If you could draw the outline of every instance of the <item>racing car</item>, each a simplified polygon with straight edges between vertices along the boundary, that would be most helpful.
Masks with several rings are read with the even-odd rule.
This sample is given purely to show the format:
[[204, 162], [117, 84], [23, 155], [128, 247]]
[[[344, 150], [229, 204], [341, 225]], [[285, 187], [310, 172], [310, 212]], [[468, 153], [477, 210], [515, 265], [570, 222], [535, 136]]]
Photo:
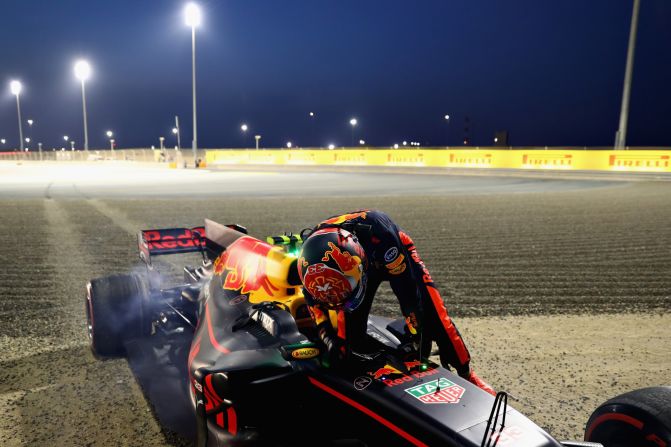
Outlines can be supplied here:
[[[263, 240], [250, 236], [244, 227], [206, 220], [204, 227], [143, 230], [138, 233], [139, 256], [146, 265], [145, 272], [107, 276], [90, 280], [86, 286], [86, 312], [91, 350], [100, 359], [128, 356], [136, 340], [156, 340], [158, 348], [184, 370], [183, 384], [196, 422], [196, 441], [199, 446], [247, 445], [472, 446], [513, 446], [536, 447], [563, 446], [671, 446], [671, 387], [656, 387], [629, 392], [603, 403], [588, 419], [584, 441], [559, 441], [508, 404], [508, 393], [500, 392], [494, 397], [412, 349], [403, 321], [374, 316], [369, 316], [367, 349], [359, 353], [348, 349], [345, 361], [330, 365], [318, 340], [303, 294], [296, 266], [301, 237], [291, 233]], [[197, 266], [183, 266], [183, 282], [166, 286], [152, 260], [157, 256], [192, 252], [201, 257]], [[180, 345], [171, 340], [187, 340]]]

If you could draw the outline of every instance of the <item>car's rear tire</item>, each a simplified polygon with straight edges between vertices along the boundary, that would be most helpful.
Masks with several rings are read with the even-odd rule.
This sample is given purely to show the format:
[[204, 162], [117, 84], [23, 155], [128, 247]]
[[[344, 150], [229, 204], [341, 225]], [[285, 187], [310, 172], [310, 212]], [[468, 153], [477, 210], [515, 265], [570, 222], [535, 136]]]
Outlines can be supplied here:
[[624, 447], [628, 446], [645, 447], [658, 447], [671, 446], [671, 386], [666, 386], [641, 389], [626, 393], [609, 400], [596, 409], [587, 422], [585, 434], [585, 441], [597, 442], [601, 443], [606, 447]]
[[101, 358], [121, 357], [125, 355], [125, 341], [149, 334], [151, 322], [147, 311], [150, 293], [149, 283], [144, 275], [134, 273], [108, 276], [94, 279], [88, 282], [86, 288], [86, 310], [89, 340], [92, 351], [96, 357]]

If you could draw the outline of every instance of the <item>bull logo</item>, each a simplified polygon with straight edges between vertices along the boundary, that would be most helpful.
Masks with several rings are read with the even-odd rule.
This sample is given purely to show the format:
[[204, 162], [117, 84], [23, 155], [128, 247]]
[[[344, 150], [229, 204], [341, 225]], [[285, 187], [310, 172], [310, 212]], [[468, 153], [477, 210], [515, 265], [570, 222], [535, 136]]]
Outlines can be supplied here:
[[267, 295], [273, 296], [279, 289], [272, 284], [267, 276], [267, 256], [273, 246], [249, 236], [243, 236], [232, 243], [214, 263], [214, 273], [220, 275], [228, 271], [223, 282], [223, 288], [229, 290], [239, 290], [242, 295], [263, 289]]
[[322, 224], [332, 224], [336, 225], [344, 223], [344, 222], [358, 218], [366, 219], [367, 213], [364, 211], [360, 212], [344, 214], [339, 216], [333, 217], [322, 222]]
[[361, 279], [361, 258], [357, 256], [352, 256], [349, 252], [345, 251], [344, 252], [332, 242], [328, 242], [329, 250], [325, 252], [322, 261], [327, 262], [329, 258], [333, 259], [340, 269], [342, 271], [346, 274], [355, 278], [357, 282]]

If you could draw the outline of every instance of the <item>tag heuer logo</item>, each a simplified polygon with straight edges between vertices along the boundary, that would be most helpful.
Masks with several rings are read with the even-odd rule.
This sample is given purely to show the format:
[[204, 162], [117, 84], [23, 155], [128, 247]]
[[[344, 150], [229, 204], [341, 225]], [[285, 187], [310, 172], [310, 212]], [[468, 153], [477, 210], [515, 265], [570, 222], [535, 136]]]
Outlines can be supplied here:
[[424, 403], [431, 404], [451, 404], [458, 403], [465, 391], [461, 386], [457, 385], [445, 378], [442, 378], [430, 381], [420, 385], [410, 388], [404, 390], [417, 399]]

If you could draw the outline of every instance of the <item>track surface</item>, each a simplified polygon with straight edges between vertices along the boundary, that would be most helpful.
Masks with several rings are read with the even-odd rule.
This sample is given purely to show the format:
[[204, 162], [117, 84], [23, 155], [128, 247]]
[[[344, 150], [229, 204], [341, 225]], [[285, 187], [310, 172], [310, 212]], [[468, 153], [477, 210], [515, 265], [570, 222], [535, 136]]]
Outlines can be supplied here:
[[[184, 442], [162, 429], [124, 361], [97, 362], [90, 356], [86, 342], [83, 306], [83, 286], [88, 278], [138, 268], [134, 233], [141, 228], [199, 224], [202, 217], [246, 225], [252, 235], [263, 236], [304, 228], [330, 215], [363, 207], [383, 209], [413, 236], [471, 350], [477, 370], [497, 388], [510, 390], [521, 401], [514, 404], [559, 438], [580, 439], [584, 423], [594, 406], [609, 397], [636, 387], [671, 384], [671, 183], [597, 181], [569, 179], [522, 179], [514, 177], [429, 176], [347, 173], [327, 174], [179, 171], [126, 167], [96, 167], [85, 172], [57, 166], [0, 166], [0, 343], [0, 445], [164, 445]], [[395, 316], [398, 308], [388, 287], [381, 290], [373, 312]]]

